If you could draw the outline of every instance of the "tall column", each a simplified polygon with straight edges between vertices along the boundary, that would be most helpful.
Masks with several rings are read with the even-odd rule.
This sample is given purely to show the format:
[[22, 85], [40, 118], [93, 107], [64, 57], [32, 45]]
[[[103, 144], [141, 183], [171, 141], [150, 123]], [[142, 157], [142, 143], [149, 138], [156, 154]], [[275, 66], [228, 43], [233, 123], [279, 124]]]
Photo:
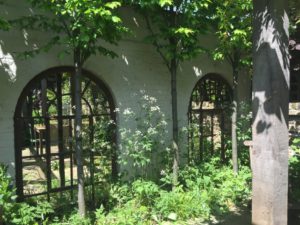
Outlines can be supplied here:
[[287, 203], [288, 181], [288, 114], [289, 92], [289, 76], [288, 29], [289, 23], [286, 0], [253, 0], [254, 5], [253, 56], [254, 60], [253, 91], [252, 95], [253, 99], [253, 145], [252, 158], [253, 186], [252, 209], [252, 225], [287, 225]]

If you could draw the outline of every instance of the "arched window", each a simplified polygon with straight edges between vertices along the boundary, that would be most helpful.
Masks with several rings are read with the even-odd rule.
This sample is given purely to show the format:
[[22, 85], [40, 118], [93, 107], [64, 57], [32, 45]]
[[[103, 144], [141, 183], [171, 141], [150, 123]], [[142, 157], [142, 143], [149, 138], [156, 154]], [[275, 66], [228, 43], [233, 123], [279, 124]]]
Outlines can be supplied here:
[[[48, 200], [58, 195], [64, 194], [66, 198], [73, 198], [77, 183], [77, 175], [74, 142], [74, 78], [74, 69], [71, 67], [62, 67], [48, 70], [35, 77], [24, 89], [18, 101], [14, 117], [15, 129], [16, 186], [17, 186], [17, 193], [20, 199], [35, 196], [47, 197]], [[100, 81], [87, 71], [83, 71], [81, 92], [82, 100], [83, 148], [84, 170], [86, 186], [91, 199], [94, 199], [95, 191], [95, 184], [106, 182], [111, 175], [116, 173], [115, 130], [115, 106], [108, 88]]]
[[189, 119], [189, 132], [188, 139], [189, 143], [188, 156], [189, 161], [198, 162], [216, 153], [220, 149], [220, 157], [225, 160], [225, 150], [226, 146], [225, 139], [230, 133], [230, 107], [232, 96], [231, 89], [228, 83], [220, 76], [216, 74], [210, 74], [206, 75], [198, 81], [193, 90], [190, 100], [188, 115]]

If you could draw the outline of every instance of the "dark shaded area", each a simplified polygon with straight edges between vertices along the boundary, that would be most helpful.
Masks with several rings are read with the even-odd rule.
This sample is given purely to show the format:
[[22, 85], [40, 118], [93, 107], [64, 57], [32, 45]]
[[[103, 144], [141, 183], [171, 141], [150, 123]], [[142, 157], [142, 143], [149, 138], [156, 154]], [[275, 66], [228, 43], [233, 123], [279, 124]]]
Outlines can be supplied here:
[[[237, 212], [232, 212], [220, 217], [215, 218], [220, 222], [214, 223], [216, 222], [208, 222], [207, 225], [254, 225], [256, 225], [251, 223], [251, 210], [248, 208], [244, 208]], [[289, 209], [288, 214], [288, 225], [299, 225], [300, 223], [300, 208], [298, 209]]]

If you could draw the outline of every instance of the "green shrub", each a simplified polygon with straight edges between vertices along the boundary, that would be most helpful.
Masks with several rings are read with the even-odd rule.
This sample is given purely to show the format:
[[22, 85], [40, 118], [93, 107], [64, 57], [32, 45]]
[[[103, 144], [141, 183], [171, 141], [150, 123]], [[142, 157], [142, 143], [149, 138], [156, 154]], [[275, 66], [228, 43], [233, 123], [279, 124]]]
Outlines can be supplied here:
[[85, 217], [84, 218], [80, 216], [77, 212], [78, 211], [74, 211], [69, 217], [65, 217], [61, 219], [57, 218], [57, 217], [53, 219], [51, 225], [92, 225], [92, 216], [90, 215], [88, 215]]
[[7, 173], [7, 167], [0, 164], [0, 207], [2, 210], [4, 223], [7, 224], [26, 225], [42, 223], [46, 224], [48, 220], [48, 215], [53, 212], [52, 206], [47, 202], [37, 202], [34, 206], [24, 202], [20, 203], [16, 202], [16, 198], [15, 191], [12, 187], [11, 183], [12, 183], [11, 177]]
[[[210, 213], [217, 214], [226, 212], [231, 209], [231, 206], [245, 204], [250, 200], [251, 188], [251, 170], [247, 167], [241, 167], [238, 175], [235, 176], [232, 169], [232, 166], [222, 165], [219, 158], [213, 158], [211, 161], [203, 163], [198, 167], [194, 167], [188, 166], [180, 172], [180, 181], [183, 186], [186, 195], [190, 194], [193, 196], [194, 202], [198, 201], [197, 205], [203, 205], [204, 207], [200, 209], [197, 213], [202, 216], [207, 217]], [[193, 203], [187, 203], [190, 205]]]
[[180, 171], [179, 178], [179, 185], [173, 190], [164, 188], [168, 187], [170, 174], [163, 172], [164, 177], [162, 179], [163, 182], [161, 186], [151, 181], [139, 179], [135, 181], [130, 185], [119, 185], [114, 186], [111, 198], [115, 203], [113, 208], [108, 212], [102, 207], [96, 211], [96, 218], [97, 224], [159, 224], [165, 221], [181, 224], [190, 219], [196, 218], [209, 219], [212, 215], [225, 213], [232, 209], [233, 206], [240, 205], [246, 203], [250, 200], [251, 174], [249, 167], [241, 167], [239, 175], [235, 176], [232, 170], [232, 166], [222, 165], [219, 159], [214, 158], [207, 162], [202, 164], [197, 167], [193, 166], [187, 166]]
[[120, 207], [115, 208], [107, 214], [105, 214], [105, 212], [102, 207], [96, 211], [96, 224], [101, 225], [132, 225], [147, 224], [151, 224], [150, 221], [150, 210], [148, 207], [138, 204], [134, 199], [127, 202], [127, 203]]
[[15, 196], [14, 192], [11, 187], [11, 178], [7, 173], [7, 167], [3, 165], [0, 164], [0, 211], [2, 215], [3, 220], [7, 222], [10, 218], [11, 220], [11, 213], [9, 212], [12, 212], [14, 207], [14, 203], [16, 199], [16, 194]]
[[291, 148], [292, 150], [292, 155], [289, 159], [289, 199], [291, 202], [295, 202], [300, 201], [300, 188], [299, 190], [300, 182], [300, 138], [296, 138], [292, 140]]
[[179, 187], [172, 191], [161, 191], [160, 196], [157, 200], [155, 206], [156, 214], [162, 218], [166, 220], [170, 219], [172, 220], [177, 219], [183, 220], [191, 218], [196, 217], [208, 218], [210, 213], [209, 202], [209, 196], [206, 190], [202, 192], [192, 191], [185, 191], [180, 187]]
[[141, 179], [137, 179], [139, 180], [134, 181], [132, 185], [132, 191], [133, 195], [136, 199], [141, 205], [152, 206], [155, 202], [157, 197], [158, 198], [160, 194], [159, 192], [160, 190], [158, 186], [158, 185], [151, 181], [145, 181]]

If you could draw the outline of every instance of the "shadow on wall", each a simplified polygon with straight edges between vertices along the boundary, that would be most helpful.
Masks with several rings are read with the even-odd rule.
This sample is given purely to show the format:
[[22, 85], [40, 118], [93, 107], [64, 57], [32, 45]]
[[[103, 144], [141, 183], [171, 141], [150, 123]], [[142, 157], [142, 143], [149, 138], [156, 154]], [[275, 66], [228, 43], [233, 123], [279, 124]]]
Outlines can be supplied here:
[[[22, 29], [18, 27], [16, 20], [22, 21], [23, 16], [28, 16], [34, 13], [33, 9], [28, 6], [23, 5], [24, 9], [17, 11], [20, 7], [17, 3], [13, 2], [6, 2], [1, 5], [1, 16], [5, 17], [6, 20], [11, 22], [11, 26], [9, 30], [1, 31], [0, 50], [0, 73], [8, 76], [8, 82], [16, 82], [18, 72], [17, 59], [22, 59], [26, 58], [26, 53], [31, 52], [37, 51], [40, 47], [36, 42], [35, 38], [40, 38], [40, 36], [35, 34], [32, 32], [29, 33], [27, 29]], [[21, 15], [15, 16], [17, 12]]]

